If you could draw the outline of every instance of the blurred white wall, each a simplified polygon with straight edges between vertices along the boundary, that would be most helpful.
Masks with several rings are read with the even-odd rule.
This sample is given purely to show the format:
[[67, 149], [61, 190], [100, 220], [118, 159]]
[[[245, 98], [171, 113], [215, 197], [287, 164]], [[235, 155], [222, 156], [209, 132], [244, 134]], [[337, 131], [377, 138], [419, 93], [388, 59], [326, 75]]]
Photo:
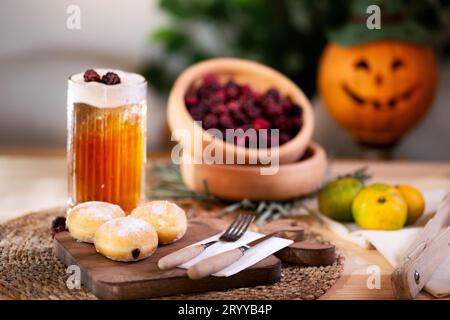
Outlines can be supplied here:
[[[151, 48], [147, 40], [152, 29], [165, 19], [158, 11], [156, 0], [57, 0], [41, 0], [37, 1], [21, 0], [1, 0], [0, 8], [0, 146], [11, 145], [29, 146], [64, 147], [66, 137], [66, 95], [67, 79], [70, 74], [82, 71], [90, 67], [111, 67], [133, 71], [151, 54]], [[149, 136], [151, 146], [156, 147], [163, 131], [163, 104], [150, 92], [149, 111]], [[78, 5], [81, 11], [81, 29], [72, 31], [66, 27], [66, 21], [69, 16], [66, 11], [69, 5]]]
[[[37, 1], [23, 0], [0, 0], [0, 146], [29, 146], [64, 147], [66, 136], [66, 83], [68, 75], [93, 67], [112, 67], [135, 71], [154, 51], [147, 39], [152, 30], [166, 19], [158, 9], [156, 0], [41, 0]], [[410, 134], [404, 139], [395, 152], [396, 157], [414, 159], [450, 160], [450, 127], [447, 122], [450, 117], [450, 63], [440, 65], [440, 87], [433, 107], [425, 120]], [[345, 133], [328, 116], [318, 100], [314, 99], [316, 114], [316, 128], [315, 139], [326, 147], [331, 156], [348, 157], [359, 155], [359, 150]], [[164, 132], [165, 104], [150, 91], [149, 110], [149, 145], [151, 149], [159, 149]], [[70, 30], [66, 28], [67, 7], [73, 4], [81, 8], [81, 30]]]

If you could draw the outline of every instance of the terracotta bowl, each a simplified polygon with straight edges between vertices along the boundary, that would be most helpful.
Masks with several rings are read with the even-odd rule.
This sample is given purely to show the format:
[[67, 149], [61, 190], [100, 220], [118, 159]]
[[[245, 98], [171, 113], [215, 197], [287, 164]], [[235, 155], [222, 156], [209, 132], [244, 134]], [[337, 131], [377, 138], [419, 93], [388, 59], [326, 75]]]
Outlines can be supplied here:
[[321, 185], [325, 176], [327, 164], [326, 154], [322, 147], [313, 143], [309, 145], [306, 153], [300, 160], [293, 163], [280, 165], [277, 173], [273, 175], [262, 175], [260, 170], [262, 166], [254, 165], [235, 165], [203, 164], [194, 164], [182, 163], [180, 167], [183, 180], [187, 187], [198, 192], [205, 192], [205, 180], [207, 183], [208, 192], [213, 195], [223, 199], [232, 200], [241, 200], [245, 198], [252, 200], [267, 200], [282, 201], [302, 196], [317, 190]]
[[265, 154], [266, 150], [262, 151], [257, 149], [246, 148], [241, 146], [235, 146], [211, 135], [201, 128], [193, 119], [189, 113], [184, 102], [184, 97], [186, 92], [199, 84], [202, 76], [211, 73], [217, 74], [221, 80], [225, 81], [231, 78], [240, 83], [247, 83], [259, 92], [263, 92], [272, 87], [277, 88], [281, 94], [288, 96], [303, 109], [303, 126], [295, 137], [275, 150], [279, 155], [279, 163], [290, 163], [295, 161], [303, 155], [311, 139], [314, 126], [314, 116], [310, 102], [299, 87], [282, 74], [270, 68], [257, 63], [245, 60], [230, 58], [219, 58], [205, 61], [194, 65], [185, 70], [177, 79], [171, 91], [168, 102], [168, 123], [172, 132], [177, 129], [183, 129], [183, 133], [179, 134], [175, 139], [182, 140], [183, 147], [189, 150], [192, 156], [201, 157], [203, 153], [193, 152], [204, 149], [211, 143], [215, 144], [213, 150], [221, 150], [232, 153], [236, 158], [245, 159], [247, 164], [247, 159], [260, 159], [261, 151]]

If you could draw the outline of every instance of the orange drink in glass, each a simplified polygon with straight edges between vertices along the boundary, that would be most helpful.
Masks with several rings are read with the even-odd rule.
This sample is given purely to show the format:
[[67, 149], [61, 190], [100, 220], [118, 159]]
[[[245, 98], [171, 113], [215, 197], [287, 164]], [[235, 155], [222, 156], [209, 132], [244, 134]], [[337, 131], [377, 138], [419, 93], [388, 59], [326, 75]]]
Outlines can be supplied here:
[[[67, 142], [69, 195], [71, 205], [87, 201], [105, 201], [120, 205], [124, 211], [129, 212], [144, 198], [146, 151], [146, 127], [147, 105], [146, 101], [147, 83], [141, 75], [114, 70], [121, 80], [119, 84], [109, 85], [95, 81], [88, 82], [84, 81], [83, 74], [75, 74], [69, 78], [68, 93], [68, 137]], [[99, 74], [108, 70], [96, 69]]]

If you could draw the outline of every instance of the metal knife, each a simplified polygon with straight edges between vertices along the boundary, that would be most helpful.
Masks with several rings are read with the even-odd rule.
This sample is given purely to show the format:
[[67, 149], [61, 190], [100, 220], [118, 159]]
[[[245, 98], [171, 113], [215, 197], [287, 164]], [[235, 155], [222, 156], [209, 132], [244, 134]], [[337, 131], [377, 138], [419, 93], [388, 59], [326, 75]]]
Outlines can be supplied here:
[[257, 239], [245, 245], [220, 253], [204, 259], [192, 266], [186, 271], [190, 279], [200, 279], [208, 276], [220, 271], [229, 266], [240, 259], [244, 255], [247, 250], [256, 245], [276, 235], [283, 231], [277, 231]]

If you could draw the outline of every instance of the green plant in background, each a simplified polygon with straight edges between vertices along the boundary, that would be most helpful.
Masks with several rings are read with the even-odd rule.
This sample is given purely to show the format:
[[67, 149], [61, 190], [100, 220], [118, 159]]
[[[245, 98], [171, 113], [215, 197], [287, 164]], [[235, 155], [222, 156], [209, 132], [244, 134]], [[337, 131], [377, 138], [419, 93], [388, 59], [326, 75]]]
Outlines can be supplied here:
[[[302, 87], [307, 95], [311, 96], [315, 91], [317, 65], [323, 48], [327, 41], [326, 33], [337, 28], [348, 20], [351, 1], [347, 0], [209, 0], [160, 0], [160, 7], [169, 17], [169, 22], [154, 32], [150, 38], [151, 44], [159, 46], [158, 55], [151, 58], [143, 73], [158, 90], [167, 93], [179, 73], [189, 65], [205, 59], [221, 56], [231, 56], [251, 59], [269, 65], [285, 74]], [[424, 26], [433, 30], [435, 44], [440, 51], [450, 54], [450, 0], [416, 0], [404, 2], [405, 12]]]
[[150, 40], [161, 47], [161, 53], [148, 66], [146, 73], [161, 90], [168, 90], [179, 72], [189, 65], [208, 58], [220, 56], [232, 56], [250, 59], [269, 65], [282, 72], [301, 85], [304, 90], [310, 94], [314, 91], [314, 82], [317, 62], [322, 48], [326, 42], [325, 33], [326, 28], [338, 25], [345, 21], [347, 4], [345, 0], [325, 0], [321, 1], [297, 0], [163, 0], [159, 2], [162, 10], [170, 15], [170, 22], [153, 33]]

